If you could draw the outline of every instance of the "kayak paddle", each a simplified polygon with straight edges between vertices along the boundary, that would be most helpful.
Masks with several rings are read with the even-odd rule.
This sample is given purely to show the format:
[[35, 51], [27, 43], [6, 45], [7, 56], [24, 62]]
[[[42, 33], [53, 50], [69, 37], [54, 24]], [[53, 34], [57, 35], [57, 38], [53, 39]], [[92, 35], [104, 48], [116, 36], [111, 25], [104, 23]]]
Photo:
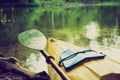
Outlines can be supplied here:
[[42, 34], [39, 30], [35, 29], [30, 30], [26, 31], [25, 31], [19, 34], [18, 37], [19, 42], [24, 46], [29, 48], [39, 50], [46, 59], [46, 61], [48, 64], [52, 64], [51, 65], [56, 71], [60, 76], [62, 79], [63, 80], [70, 80], [67, 76], [61, 69], [54, 61], [53, 59], [55, 59], [53, 57], [48, 55], [44, 50], [46, 46], [47, 42], [46, 38], [43, 34], [43, 32]]

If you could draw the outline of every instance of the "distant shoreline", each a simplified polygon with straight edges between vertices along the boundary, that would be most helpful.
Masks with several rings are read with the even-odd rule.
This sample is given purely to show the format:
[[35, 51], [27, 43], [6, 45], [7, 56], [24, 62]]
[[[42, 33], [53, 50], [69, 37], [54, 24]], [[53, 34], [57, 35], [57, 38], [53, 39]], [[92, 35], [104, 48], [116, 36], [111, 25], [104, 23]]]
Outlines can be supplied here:
[[12, 3], [0, 3], [0, 7], [39, 7], [39, 5], [37, 4], [24, 4]]
[[120, 4], [118, 3], [113, 3], [115, 2], [111, 3], [112, 2], [108, 3], [107, 2], [101, 3], [73, 3], [75, 2], [71, 3], [67, 2], [69, 3], [61, 3], [63, 4], [59, 3], [54, 3], [56, 4], [48, 3], [34, 4], [29, 4], [31, 3], [27, 4], [13, 3], [0, 3], [0, 7], [44, 7], [48, 6], [47, 7], [52, 6], [55, 7], [53, 6], [64, 7], [77, 7], [90, 6], [120, 6]]

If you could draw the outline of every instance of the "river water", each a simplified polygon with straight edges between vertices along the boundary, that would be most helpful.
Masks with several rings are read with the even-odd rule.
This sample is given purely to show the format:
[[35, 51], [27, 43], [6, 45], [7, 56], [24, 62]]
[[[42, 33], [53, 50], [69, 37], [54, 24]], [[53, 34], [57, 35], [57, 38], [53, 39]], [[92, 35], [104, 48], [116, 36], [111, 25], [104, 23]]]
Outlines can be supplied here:
[[[42, 68], [41, 64], [43, 64], [46, 62], [42, 62], [43, 58], [41, 58], [41, 56], [38, 51], [30, 49], [27, 48], [22, 46], [18, 41], [18, 34], [24, 31], [32, 29], [38, 29], [46, 36], [47, 40], [50, 36], [51, 37], [65, 41], [70, 42], [68, 43], [74, 44], [81, 47], [86, 47], [89, 49], [93, 49], [97, 51], [102, 51], [109, 54], [110, 53], [118, 53], [119, 55], [120, 49], [120, 7], [118, 6], [87, 6], [77, 7], [73, 6], [75, 7], [52, 7], [48, 8], [44, 7], [43, 8], [39, 7], [35, 8], [27, 8], [19, 7], [15, 8], [11, 7], [6, 7], [0, 8], [0, 52], [5, 56], [13, 56], [17, 58], [21, 61], [20, 64], [32, 70], [37, 71], [41, 71], [41, 69], [46, 68], [46, 64]], [[39, 61], [43, 63], [39, 64]]]

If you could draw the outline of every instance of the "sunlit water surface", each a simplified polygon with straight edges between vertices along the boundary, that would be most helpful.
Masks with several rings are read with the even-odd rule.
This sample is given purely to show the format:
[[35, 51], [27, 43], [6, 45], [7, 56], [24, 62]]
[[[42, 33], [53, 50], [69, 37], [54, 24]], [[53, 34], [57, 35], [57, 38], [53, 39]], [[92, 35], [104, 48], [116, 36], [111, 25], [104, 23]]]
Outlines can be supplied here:
[[44, 58], [40, 55], [38, 51], [24, 47], [18, 41], [18, 37], [17, 39], [18, 34], [26, 30], [34, 29], [38, 29], [39, 30], [45, 35], [47, 39], [51, 37], [65, 41], [69, 42], [69, 43], [77, 45], [77, 46], [89, 49], [93, 49], [97, 51], [101, 51], [106, 54], [115, 53], [116, 53], [120, 54], [120, 8], [119, 6], [107, 7], [108, 6], [104, 7], [103, 6], [99, 7], [92, 7], [87, 6], [83, 7], [77, 7], [71, 8], [73, 7], [67, 8], [61, 8], [57, 7], [51, 8], [12, 8], [14, 7], [8, 8], [0, 8], [0, 52], [6, 56], [13, 56], [21, 60], [20, 64], [29, 69], [38, 72], [47, 69]]

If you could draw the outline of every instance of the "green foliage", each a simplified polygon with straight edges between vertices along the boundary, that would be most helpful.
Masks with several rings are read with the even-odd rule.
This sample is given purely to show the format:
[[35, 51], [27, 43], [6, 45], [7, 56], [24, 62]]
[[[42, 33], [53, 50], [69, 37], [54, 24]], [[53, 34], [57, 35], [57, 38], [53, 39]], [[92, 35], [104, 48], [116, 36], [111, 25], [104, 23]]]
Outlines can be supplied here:
[[33, 3], [40, 4], [41, 1], [39, 0], [32, 0], [35, 2]]

